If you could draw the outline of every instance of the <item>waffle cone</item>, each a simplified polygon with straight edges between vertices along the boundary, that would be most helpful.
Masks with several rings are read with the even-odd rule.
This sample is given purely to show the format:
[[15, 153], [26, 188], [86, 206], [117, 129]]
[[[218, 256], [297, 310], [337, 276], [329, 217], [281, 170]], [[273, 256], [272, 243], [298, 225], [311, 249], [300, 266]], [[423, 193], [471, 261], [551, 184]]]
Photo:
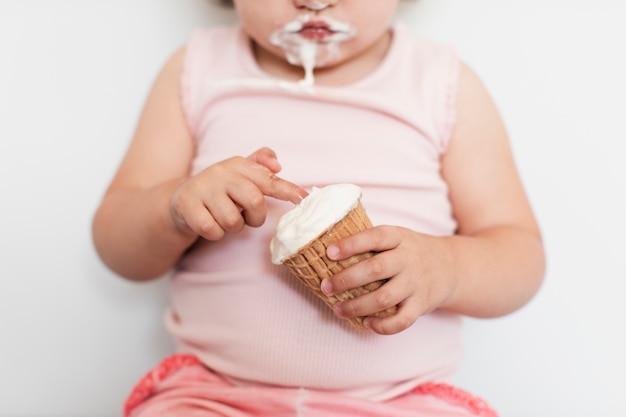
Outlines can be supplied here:
[[[297, 253], [282, 261], [300, 281], [331, 308], [337, 302], [348, 300], [373, 291], [383, 285], [388, 280], [382, 280], [370, 283], [364, 286], [352, 289], [340, 294], [328, 296], [321, 291], [321, 281], [359, 262], [369, 258], [376, 253], [369, 252], [338, 261], [331, 260], [326, 255], [326, 249], [335, 242], [343, 238], [348, 237], [358, 232], [372, 227], [372, 224], [360, 202], [357, 207], [348, 213], [345, 217], [319, 236], [300, 249]], [[366, 329], [363, 323], [364, 317], [346, 318], [356, 329]], [[397, 308], [395, 306], [375, 314], [376, 317], [386, 317], [394, 314]]]

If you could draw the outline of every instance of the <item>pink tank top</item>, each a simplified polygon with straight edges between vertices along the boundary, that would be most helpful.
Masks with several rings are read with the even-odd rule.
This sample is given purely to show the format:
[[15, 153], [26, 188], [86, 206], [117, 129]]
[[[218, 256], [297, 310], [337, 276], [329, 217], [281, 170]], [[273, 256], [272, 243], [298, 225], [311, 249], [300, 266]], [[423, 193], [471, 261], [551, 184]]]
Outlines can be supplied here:
[[[189, 41], [183, 75], [182, 103], [198, 150], [191, 169], [194, 175], [213, 163], [237, 155], [246, 156], [266, 145], [276, 152], [283, 169], [279, 175], [306, 188], [348, 181], [362, 187], [363, 203], [374, 224], [398, 225], [434, 235], [452, 235], [456, 228], [446, 186], [440, 175], [440, 158], [448, 144], [454, 119], [454, 105], [460, 64], [452, 49], [413, 37], [405, 27], [395, 25], [392, 45], [385, 59], [374, 72], [362, 80], [342, 88], [315, 87], [313, 91], [270, 77], [257, 66], [247, 38], [238, 26], [197, 31]], [[461, 355], [460, 317], [439, 311], [418, 319], [413, 326], [397, 335], [383, 336], [367, 331], [357, 331], [333, 315], [327, 307], [291, 276], [286, 267], [272, 265], [269, 244], [277, 220], [292, 204], [269, 199], [267, 221], [261, 228], [246, 228], [217, 242], [199, 241], [180, 262], [171, 281], [171, 306], [166, 315], [166, 324], [182, 352], [194, 353], [209, 367], [237, 385], [273, 385], [333, 390], [357, 397], [384, 400], [408, 391], [422, 382], [446, 380], [455, 370]]]

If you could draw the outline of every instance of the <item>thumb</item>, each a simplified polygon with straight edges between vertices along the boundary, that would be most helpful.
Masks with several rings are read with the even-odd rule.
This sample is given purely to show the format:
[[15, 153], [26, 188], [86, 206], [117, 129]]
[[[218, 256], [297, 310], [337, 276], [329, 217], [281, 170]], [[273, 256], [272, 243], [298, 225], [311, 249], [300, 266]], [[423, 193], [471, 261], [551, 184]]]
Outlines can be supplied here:
[[281, 170], [281, 166], [278, 161], [276, 155], [274, 151], [267, 147], [264, 147], [259, 149], [249, 156], [248, 155], [248, 159], [253, 161], [265, 167], [274, 173], [277, 173]]

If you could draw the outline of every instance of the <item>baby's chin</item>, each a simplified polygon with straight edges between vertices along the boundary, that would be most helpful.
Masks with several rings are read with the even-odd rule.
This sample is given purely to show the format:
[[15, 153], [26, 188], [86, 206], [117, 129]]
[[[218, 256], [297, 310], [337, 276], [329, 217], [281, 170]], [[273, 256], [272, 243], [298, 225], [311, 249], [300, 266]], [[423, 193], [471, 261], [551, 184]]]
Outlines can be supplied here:
[[[335, 54], [317, 53], [313, 67], [314, 71], [320, 70], [329, 69], [340, 65], [347, 60]], [[290, 59], [283, 53], [282, 58], [290, 64], [301, 68], [305, 68], [305, 63], [300, 59]]]

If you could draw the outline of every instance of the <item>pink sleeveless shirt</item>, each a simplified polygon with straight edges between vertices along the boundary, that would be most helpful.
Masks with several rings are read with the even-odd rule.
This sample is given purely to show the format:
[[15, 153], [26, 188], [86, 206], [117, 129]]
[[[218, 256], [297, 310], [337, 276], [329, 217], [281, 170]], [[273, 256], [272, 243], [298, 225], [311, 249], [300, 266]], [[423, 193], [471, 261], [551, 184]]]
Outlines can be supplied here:
[[[279, 175], [307, 189], [345, 181], [363, 187], [363, 203], [374, 224], [399, 225], [432, 235], [452, 235], [456, 228], [445, 182], [440, 177], [440, 158], [448, 144], [454, 119], [454, 106], [460, 62], [450, 49], [412, 36], [408, 30], [396, 24], [391, 48], [379, 68], [362, 80], [341, 88], [315, 87], [312, 91], [271, 77], [257, 66], [248, 39], [237, 26], [196, 31], [188, 44], [182, 82], [182, 100], [190, 129], [198, 147], [192, 168], [194, 175], [215, 162], [237, 155], [246, 156], [263, 146], [274, 149], [283, 168]], [[266, 224], [259, 228], [246, 228], [217, 242], [199, 241], [180, 262], [171, 281], [172, 301], [165, 320], [168, 329], [177, 342], [179, 351], [195, 354], [209, 367], [236, 384], [285, 386], [338, 391], [352, 396], [383, 400], [408, 391], [422, 382], [446, 380], [456, 368], [461, 355], [460, 317], [439, 311], [420, 318], [407, 330], [391, 337], [352, 329], [290, 275], [286, 267], [272, 265], [269, 244], [277, 220], [292, 204], [269, 199]]]

